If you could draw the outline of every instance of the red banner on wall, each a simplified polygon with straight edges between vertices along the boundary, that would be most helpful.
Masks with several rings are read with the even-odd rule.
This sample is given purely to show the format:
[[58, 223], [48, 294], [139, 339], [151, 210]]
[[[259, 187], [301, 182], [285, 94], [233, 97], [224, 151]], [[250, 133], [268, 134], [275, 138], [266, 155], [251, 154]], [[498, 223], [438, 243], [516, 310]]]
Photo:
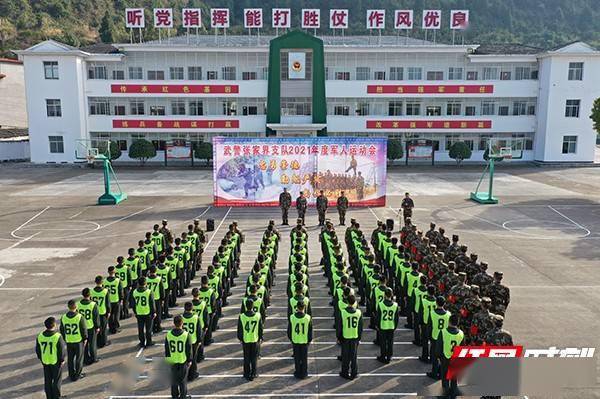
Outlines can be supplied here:
[[196, 128], [201, 129], [234, 129], [239, 128], [239, 120], [129, 120], [119, 120], [121, 119], [112, 121], [113, 128], [157, 129], [192, 129]]
[[399, 121], [391, 120], [368, 120], [366, 123], [366, 129], [490, 129], [492, 126], [492, 120], [473, 120], [463, 121], [457, 120], [453, 121], [435, 120], [416, 120], [418, 121], [404, 120]]
[[239, 93], [239, 85], [160, 85], [152, 84], [148, 85], [132, 84], [111, 84], [111, 93], [145, 94], [218, 94], [235, 94]]
[[494, 92], [494, 85], [367, 85], [367, 93], [370, 94], [489, 94]]

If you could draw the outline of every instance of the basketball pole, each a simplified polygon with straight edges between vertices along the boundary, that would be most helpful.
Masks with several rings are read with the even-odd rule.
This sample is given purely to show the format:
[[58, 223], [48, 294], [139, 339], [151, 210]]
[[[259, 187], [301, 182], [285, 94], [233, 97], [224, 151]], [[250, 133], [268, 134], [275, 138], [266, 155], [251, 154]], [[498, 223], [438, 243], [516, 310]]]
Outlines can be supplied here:
[[[498, 204], [498, 199], [493, 196], [493, 183], [495, 167], [494, 162], [494, 157], [490, 156], [486, 167], [474, 191], [470, 193], [470, 199], [478, 203], [483, 204]], [[488, 177], [488, 192], [482, 192], [478, 191], [481, 184], [487, 173]]]

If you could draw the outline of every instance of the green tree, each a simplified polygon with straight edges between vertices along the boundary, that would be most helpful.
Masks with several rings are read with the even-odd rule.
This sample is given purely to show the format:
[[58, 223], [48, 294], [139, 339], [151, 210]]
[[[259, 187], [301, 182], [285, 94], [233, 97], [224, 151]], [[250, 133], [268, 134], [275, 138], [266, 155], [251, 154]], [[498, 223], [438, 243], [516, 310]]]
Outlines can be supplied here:
[[113, 32], [114, 28], [112, 17], [109, 11], [107, 10], [104, 15], [102, 19], [99, 31], [100, 38], [103, 43], [114, 43], [114, 36]]
[[199, 142], [201, 143], [197, 143], [194, 147], [194, 156], [199, 159], [204, 159], [206, 160], [206, 164], [209, 165], [211, 159], [212, 161], [213, 157], [213, 148], [212, 143], [208, 142]]
[[590, 120], [591, 118], [593, 122], [593, 127], [599, 135], [600, 133], [600, 98], [598, 98], [593, 102], [592, 112], [590, 116]]
[[455, 160], [459, 166], [464, 159], [468, 159], [472, 157], [472, 152], [468, 145], [464, 142], [458, 141], [451, 146], [449, 150], [449, 157]]
[[143, 139], [139, 139], [134, 141], [129, 148], [129, 157], [133, 159], [138, 159], [143, 166], [147, 160], [156, 156], [156, 150], [152, 142]]
[[403, 147], [401, 141], [397, 139], [389, 139], [387, 143], [387, 159], [391, 161], [402, 158], [403, 156]]
[[[114, 141], [110, 141], [110, 155], [109, 159], [112, 161], [117, 159], [121, 156], [122, 152], [120, 148], [118, 143]], [[109, 143], [104, 141], [99, 143], [98, 144], [98, 149], [100, 154], [106, 155], [107, 153], [107, 143]]]

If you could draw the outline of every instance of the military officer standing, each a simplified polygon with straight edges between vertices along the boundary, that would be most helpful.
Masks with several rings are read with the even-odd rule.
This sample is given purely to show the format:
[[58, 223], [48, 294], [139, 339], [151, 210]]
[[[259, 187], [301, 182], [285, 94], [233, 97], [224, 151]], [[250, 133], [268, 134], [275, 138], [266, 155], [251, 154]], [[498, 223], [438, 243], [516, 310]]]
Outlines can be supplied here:
[[337, 206], [336, 204], [337, 210], [339, 215], [340, 225], [344, 226], [345, 224], [345, 218], [346, 212], [348, 208], [349, 202], [348, 204], [348, 199], [345, 195], [344, 191], [341, 191], [340, 195], [337, 200]]
[[282, 214], [282, 225], [288, 225], [288, 211], [291, 206], [292, 199], [291, 195], [287, 190], [287, 188], [284, 188], [282, 193], [280, 194], [279, 199], [279, 207], [281, 208]]
[[412, 211], [414, 207], [414, 202], [410, 196], [411, 195], [407, 192], [406, 191], [404, 199], [402, 200], [401, 207], [403, 211], [403, 219], [405, 222], [407, 218], [411, 218], [412, 216]]
[[510, 289], [501, 283], [503, 276], [503, 272], [494, 272], [494, 280], [486, 289], [484, 294], [489, 297], [492, 301], [491, 311], [496, 314], [503, 316], [505, 313], [510, 301]]
[[37, 336], [36, 343], [36, 355], [43, 365], [44, 373], [44, 388], [47, 399], [59, 399], [61, 395], [62, 369], [64, 362], [65, 344], [61, 334], [56, 331], [56, 321], [54, 317], [50, 317], [45, 320], [44, 324], [46, 329]]
[[324, 191], [320, 189], [320, 193], [316, 200], [316, 207], [318, 212], [319, 226], [324, 226], [325, 218], [328, 205], [328, 200], [326, 196], [324, 195]]
[[301, 219], [303, 226], [305, 223], [305, 216], [306, 210], [308, 205], [306, 197], [304, 196], [304, 192], [301, 191], [299, 196], [296, 200], [296, 208], [298, 212], [298, 219]]

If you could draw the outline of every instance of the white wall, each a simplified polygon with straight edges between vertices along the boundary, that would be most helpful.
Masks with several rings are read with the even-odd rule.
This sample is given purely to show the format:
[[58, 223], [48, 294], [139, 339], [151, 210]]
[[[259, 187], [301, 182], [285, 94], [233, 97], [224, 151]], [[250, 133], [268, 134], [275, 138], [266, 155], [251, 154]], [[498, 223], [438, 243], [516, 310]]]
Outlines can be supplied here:
[[[83, 97], [85, 93], [83, 63], [81, 58], [73, 56], [56, 54], [51, 56], [31, 55], [24, 57], [27, 97], [27, 110], [29, 118], [29, 131], [31, 146], [31, 161], [35, 163], [54, 162], [73, 162], [75, 158], [76, 139], [86, 139], [86, 125], [87, 111]], [[58, 61], [59, 79], [55, 80], [47, 80], [44, 76], [43, 61]], [[62, 117], [48, 117], [46, 109], [46, 99], [61, 99]], [[50, 154], [48, 136], [63, 136], [64, 144], [64, 153]]]
[[28, 141], [0, 141], [0, 161], [15, 160], [25, 160], [29, 159], [30, 155], [30, 149]]
[[23, 65], [19, 63], [13, 63], [0, 61], [0, 74], [7, 75], [0, 80], [0, 126], [19, 127], [23, 128], [28, 126], [27, 117], [25, 92], [24, 71]]
[[[596, 133], [593, 129], [593, 123], [589, 117], [594, 100], [600, 97], [600, 59], [599, 55], [579, 56], [568, 56], [563, 54], [548, 56], [541, 59], [540, 78], [540, 93], [538, 103], [538, 126], [535, 144], [535, 160], [547, 162], [566, 162], [570, 161], [585, 162], [594, 162]], [[568, 81], [569, 62], [584, 62], [583, 81]], [[564, 135], [572, 135], [577, 136], [577, 152], [573, 154], [562, 154], [562, 144]], [[565, 117], [566, 99], [581, 99], [579, 118]]]

